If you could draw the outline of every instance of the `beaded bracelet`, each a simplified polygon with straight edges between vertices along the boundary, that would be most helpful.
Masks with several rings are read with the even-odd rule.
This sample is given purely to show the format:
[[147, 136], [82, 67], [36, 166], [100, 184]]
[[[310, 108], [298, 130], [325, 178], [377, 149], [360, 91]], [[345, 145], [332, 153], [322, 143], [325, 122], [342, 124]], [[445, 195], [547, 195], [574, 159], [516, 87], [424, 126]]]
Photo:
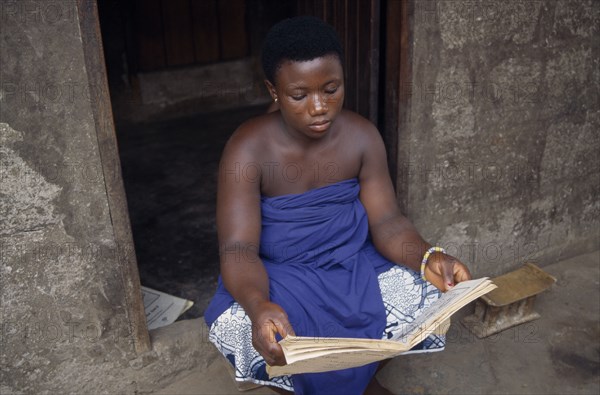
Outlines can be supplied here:
[[421, 278], [425, 281], [427, 281], [425, 277], [425, 268], [429, 257], [432, 253], [437, 252], [441, 252], [445, 254], [446, 252], [445, 248], [435, 246], [430, 248], [429, 248], [425, 253], [422, 260], [420, 270], [421, 274]]

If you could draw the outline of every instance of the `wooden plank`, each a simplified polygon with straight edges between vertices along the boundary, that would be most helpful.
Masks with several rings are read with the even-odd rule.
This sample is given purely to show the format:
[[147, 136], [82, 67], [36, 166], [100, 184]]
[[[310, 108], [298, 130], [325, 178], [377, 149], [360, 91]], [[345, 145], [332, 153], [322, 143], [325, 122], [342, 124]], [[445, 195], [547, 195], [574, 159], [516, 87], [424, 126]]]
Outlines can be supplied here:
[[334, 27], [339, 37], [345, 53], [343, 61], [345, 70], [345, 107], [366, 117], [376, 125], [378, 121], [379, 69], [379, 56], [380, 0], [297, 0], [297, 7], [299, 14], [307, 14], [321, 18]]
[[377, 70], [372, 68], [373, 63], [377, 60], [374, 55], [375, 49], [372, 45], [378, 45], [372, 41], [373, 32], [370, 26], [374, 23], [371, 6], [379, 0], [360, 0], [356, 2], [357, 10], [356, 27], [357, 25], [356, 44], [356, 52], [357, 70], [359, 70], [356, 76], [357, 95], [356, 100], [356, 111], [375, 124], [377, 124], [377, 117], [372, 118], [370, 112], [370, 103], [375, 98], [371, 97], [371, 85], [373, 74], [377, 75]]
[[255, 57], [260, 55], [261, 48], [267, 33], [274, 24], [286, 18], [290, 18], [297, 14], [298, 0], [250, 0], [247, 4], [246, 11], [246, 15], [248, 38], [249, 56]]
[[345, 70], [345, 92], [344, 107], [355, 112], [355, 99], [356, 93], [355, 78], [357, 70], [356, 69], [355, 59], [352, 54], [354, 53], [352, 48], [348, 48], [355, 44], [348, 41], [348, 9], [346, 0], [333, 0], [334, 4], [333, 11], [333, 16], [331, 24], [333, 25], [338, 35], [344, 50], [344, 57], [343, 61]]
[[360, 94], [359, 89], [359, 79], [364, 79], [365, 75], [360, 75], [362, 71], [359, 67], [359, 61], [358, 59], [359, 53], [357, 52], [360, 35], [364, 33], [359, 31], [360, 26], [357, 20], [361, 17], [358, 13], [358, 4], [360, 0], [352, 1], [344, 0], [344, 15], [345, 27], [344, 42], [346, 63], [348, 74], [346, 78], [346, 82], [348, 87], [346, 98], [346, 108], [359, 113], [358, 98]]
[[240, 58], [248, 55], [248, 41], [245, 20], [245, 9], [246, 7], [245, 0], [218, 0], [218, 9], [220, 29], [221, 45], [221, 59], [224, 60]]
[[324, 0], [322, 10], [322, 14], [321, 18], [327, 22], [327, 23], [332, 24], [333, 17], [334, 13], [334, 0]]
[[382, 116], [382, 134], [386, 147], [390, 174], [395, 183], [397, 198], [401, 211], [408, 214], [408, 188], [409, 182], [407, 172], [399, 168], [403, 165], [404, 158], [409, 158], [410, 134], [411, 130], [408, 126], [407, 114], [409, 114], [410, 92], [406, 92], [411, 83], [410, 16], [412, 9], [412, 1], [406, 0], [387, 1], [385, 16], [385, 63], [383, 67], [385, 74], [381, 80], [380, 87], [384, 101], [384, 116]]
[[296, 6], [296, 10], [295, 14], [298, 15], [306, 15], [306, 0], [297, 0], [296, 3], [295, 8]]
[[162, 0], [161, 4], [162, 8], [167, 65], [170, 66], [178, 66], [190, 64], [194, 62], [194, 52], [192, 21], [189, 0]]
[[370, 7], [370, 21], [369, 25], [370, 33], [370, 42], [369, 49], [370, 53], [368, 74], [370, 78], [368, 98], [368, 119], [381, 130], [381, 126], [379, 120], [379, 98], [380, 94], [379, 90], [380, 70], [381, 28], [381, 0], [372, 0], [369, 5]]
[[219, 58], [219, 29], [216, 0], [204, 0], [202, 1], [191, 1], [191, 8], [193, 24], [193, 38], [195, 53], [195, 61], [199, 63], [217, 62]]
[[526, 263], [523, 267], [511, 272], [493, 279], [493, 282], [499, 287], [481, 298], [488, 304], [492, 306], [505, 306], [523, 299], [536, 295], [549, 287], [556, 282], [556, 278], [548, 274], [532, 263]]
[[106, 74], [105, 64], [96, 2], [92, 0], [77, 0], [77, 7], [86, 67], [89, 83], [89, 87], [95, 94], [92, 104], [96, 134], [98, 141], [102, 170], [105, 182], [110, 216], [113, 226], [114, 237], [117, 247], [117, 257], [121, 272], [121, 278], [125, 298], [124, 303], [135, 351], [139, 354], [149, 351], [151, 347], [150, 338], [147, 328], [138, 269], [131, 229], [118, 149]]
[[162, 22], [160, 0], [135, 0], [134, 15], [134, 33], [137, 49], [137, 61], [140, 71], [150, 71], [164, 68], [166, 64], [165, 48], [164, 43]]
[[310, 15], [317, 16], [317, 11], [315, 5], [316, 0], [298, 0], [297, 3], [297, 15]]
[[485, 303], [480, 299], [476, 300], [475, 312], [474, 314], [461, 318], [461, 323], [479, 338], [484, 338], [515, 326], [541, 318], [539, 314], [533, 310], [535, 299], [535, 295], [514, 303], [500, 307], [491, 306]]

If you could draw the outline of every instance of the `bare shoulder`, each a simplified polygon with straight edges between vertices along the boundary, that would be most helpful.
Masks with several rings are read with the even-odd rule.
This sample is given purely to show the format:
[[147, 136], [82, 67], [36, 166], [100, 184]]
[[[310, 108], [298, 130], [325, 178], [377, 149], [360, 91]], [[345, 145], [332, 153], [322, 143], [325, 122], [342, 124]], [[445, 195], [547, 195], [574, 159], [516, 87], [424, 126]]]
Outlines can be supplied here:
[[276, 119], [271, 113], [258, 116], [250, 119], [241, 124], [232, 135], [229, 139], [225, 148], [223, 155], [231, 159], [250, 160], [254, 158], [259, 158], [264, 155], [269, 146], [269, 137], [276, 125]]
[[353, 152], [354, 156], [360, 160], [358, 175], [361, 181], [361, 188], [368, 190], [366, 183], [368, 181], [377, 180], [383, 177], [383, 179], [389, 179], [387, 164], [387, 159], [386, 150], [381, 135], [375, 126], [368, 120], [360, 115], [350, 111], [343, 111], [340, 126], [344, 129], [340, 132], [349, 138], [344, 138], [347, 150]]
[[340, 129], [346, 141], [352, 141], [352, 143], [364, 149], [368, 149], [374, 145], [378, 145], [382, 144], [382, 139], [380, 134], [376, 127], [370, 121], [359, 114], [345, 109], [339, 116], [340, 124]]

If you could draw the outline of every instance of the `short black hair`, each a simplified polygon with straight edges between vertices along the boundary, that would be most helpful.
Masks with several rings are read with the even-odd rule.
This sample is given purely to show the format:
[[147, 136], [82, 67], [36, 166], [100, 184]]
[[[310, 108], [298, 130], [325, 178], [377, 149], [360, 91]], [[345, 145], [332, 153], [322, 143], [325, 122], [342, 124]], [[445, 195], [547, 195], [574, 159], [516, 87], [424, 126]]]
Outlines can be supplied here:
[[333, 27], [318, 18], [310, 16], [300, 16], [280, 21], [269, 30], [262, 47], [262, 65], [265, 76], [270, 82], [275, 83], [275, 74], [282, 63], [288, 60], [293, 61], [307, 61], [328, 55], [336, 55], [343, 67], [343, 50], [339, 39]]

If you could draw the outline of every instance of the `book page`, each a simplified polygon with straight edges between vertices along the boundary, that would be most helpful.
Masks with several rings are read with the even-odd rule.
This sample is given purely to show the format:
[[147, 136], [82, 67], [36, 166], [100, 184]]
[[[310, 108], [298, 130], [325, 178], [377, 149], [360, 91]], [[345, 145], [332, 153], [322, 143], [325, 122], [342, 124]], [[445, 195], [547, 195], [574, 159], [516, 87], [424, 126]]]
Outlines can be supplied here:
[[318, 357], [304, 359], [282, 366], [271, 366], [267, 365], [267, 372], [270, 377], [285, 375], [296, 374], [300, 372], [309, 372], [313, 373], [330, 371], [366, 365], [366, 364], [390, 358], [398, 355], [402, 352], [395, 350], [350, 349], [338, 349], [324, 353], [318, 353]]
[[[432, 324], [436, 318], [441, 318], [445, 320], [449, 316], [468, 303], [482, 295], [470, 295], [480, 289], [487, 290], [481, 294], [491, 291], [486, 289], [488, 284], [492, 284], [488, 278], [480, 278], [480, 279], [465, 281], [459, 283], [449, 291], [442, 294], [440, 298], [434, 302], [426, 309], [411, 323], [405, 326], [402, 331], [398, 332], [392, 339], [402, 342], [411, 343], [414, 336], [419, 337], [419, 333]], [[416, 341], [413, 346], [419, 343], [421, 341]], [[424, 340], [422, 336], [420, 340]]]
[[298, 337], [289, 335], [279, 343], [281, 346], [287, 361], [290, 364], [303, 359], [320, 357], [325, 354], [337, 352], [350, 352], [367, 350], [398, 354], [407, 350], [406, 346], [401, 343], [393, 341], [377, 339], [347, 338], [326, 338]]
[[427, 336], [436, 331], [444, 332], [448, 329], [450, 316], [468, 303], [497, 287], [487, 278], [481, 278], [460, 283], [440, 297], [419, 315], [415, 321], [406, 326], [399, 334], [390, 340], [353, 338], [328, 338], [289, 336], [279, 342], [282, 347], [287, 362], [285, 366], [267, 366], [267, 371], [270, 377], [293, 374], [329, 371], [361, 366], [370, 363], [397, 356], [409, 350], [423, 340]]
[[150, 330], [171, 324], [182, 314], [190, 308], [191, 308], [194, 302], [171, 295], [143, 286], [142, 287], [142, 293], [145, 312], [148, 329]]
[[497, 287], [488, 280], [478, 285], [475, 289], [465, 287], [458, 289], [453, 294], [447, 293], [427, 309], [422, 316], [420, 316], [412, 323], [398, 336], [398, 341], [408, 343], [411, 347], [417, 344], [423, 340], [433, 332], [432, 328], [435, 328], [442, 320], [446, 320], [453, 314], [468, 303], [487, 293]]

